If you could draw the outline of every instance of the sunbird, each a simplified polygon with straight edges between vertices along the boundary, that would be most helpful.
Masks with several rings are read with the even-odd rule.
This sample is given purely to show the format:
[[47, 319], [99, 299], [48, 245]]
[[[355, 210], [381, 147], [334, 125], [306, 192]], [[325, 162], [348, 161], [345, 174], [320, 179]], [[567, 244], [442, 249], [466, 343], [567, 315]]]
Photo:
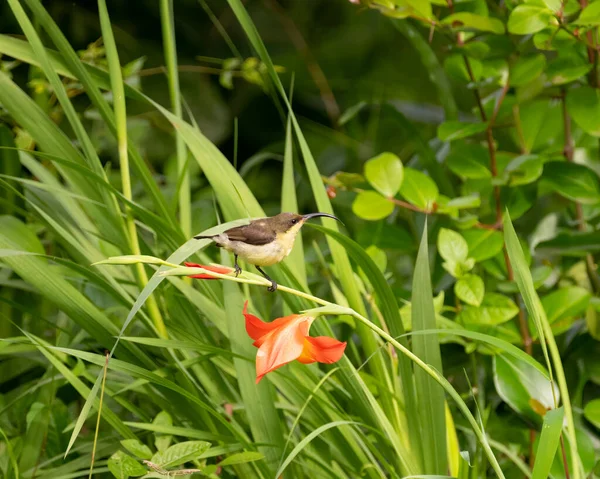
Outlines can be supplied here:
[[193, 238], [198, 239], [211, 239], [216, 245], [234, 253], [235, 273], [237, 277], [242, 271], [238, 263], [238, 257], [255, 266], [258, 270], [272, 285], [267, 289], [273, 293], [277, 288], [277, 283], [268, 276], [260, 267], [271, 266], [280, 262], [289, 255], [292, 249], [297, 235], [300, 229], [307, 220], [317, 217], [329, 217], [341, 222], [338, 218], [333, 215], [319, 212], [303, 215], [284, 212], [272, 217], [260, 218], [252, 221], [247, 225], [231, 228], [219, 234], [207, 236], [199, 235]]

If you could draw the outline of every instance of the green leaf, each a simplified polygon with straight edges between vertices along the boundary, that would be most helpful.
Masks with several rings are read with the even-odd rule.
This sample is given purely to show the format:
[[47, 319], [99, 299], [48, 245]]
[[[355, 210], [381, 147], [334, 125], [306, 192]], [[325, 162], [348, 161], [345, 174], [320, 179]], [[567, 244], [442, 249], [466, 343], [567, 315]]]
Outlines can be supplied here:
[[468, 274], [459, 279], [455, 284], [454, 289], [456, 296], [464, 302], [472, 306], [480, 306], [484, 296], [485, 291], [484, 282], [480, 276], [472, 274]]
[[[160, 411], [153, 420], [152, 425], [156, 427], [172, 427], [173, 423], [172, 417], [168, 412], [164, 411]], [[154, 433], [155, 439], [154, 443], [157, 451], [161, 452], [165, 450], [170, 446], [172, 439], [172, 435], [168, 434], [164, 434]]]
[[545, 8], [532, 5], [518, 5], [511, 13], [508, 22], [508, 29], [510, 33], [521, 35], [526, 35], [538, 32], [549, 26], [553, 16], [551, 11]]
[[585, 312], [591, 296], [590, 292], [585, 289], [578, 286], [571, 286], [556, 290], [544, 297], [541, 301], [550, 324], [554, 323], [563, 319], [574, 316], [581, 315]]
[[585, 407], [583, 412], [585, 418], [593, 424], [596, 428], [600, 429], [600, 399], [595, 399], [588, 402]]
[[506, 322], [513, 318], [517, 315], [519, 310], [516, 304], [508, 297], [498, 293], [486, 293], [479, 307], [467, 306], [459, 313], [459, 318], [464, 324], [479, 325], [498, 325]]
[[259, 452], [253, 451], [246, 451], [234, 454], [229, 456], [217, 464], [222, 467], [240, 464], [257, 461], [263, 459], [264, 455]]
[[521, 360], [501, 354], [494, 357], [494, 384], [499, 395], [513, 410], [539, 423], [541, 419], [537, 412], [532, 408], [530, 400], [534, 399], [546, 408], [552, 408], [554, 403], [550, 381], [546, 378], [536, 369]]
[[536, 54], [532, 55], [519, 57], [515, 63], [510, 67], [510, 84], [515, 87], [524, 85], [531, 82], [542, 74], [546, 65], [546, 57], [542, 54]]
[[542, 175], [543, 167], [543, 160], [537, 155], [521, 155], [512, 160], [505, 168], [503, 173], [509, 177], [508, 186], [514, 186], [523, 185], [531, 183], [538, 179]]
[[467, 242], [468, 246], [469, 256], [479, 262], [493, 257], [502, 251], [504, 243], [502, 233], [494, 230], [484, 229], [472, 229], [460, 232]]
[[540, 342], [548, 369], [551, 375], [552, 371], [548, 350], [552, 356], [552, 363], [556, 371], [557, 380], [563, 403], [567, 425], [567, 434], [569, 445], [569, 452], [575, 462], [575, 471], [574, 476], [580, 477], [581, 462], [579, 458], [575, 424], [565, 374], [557, 344], [534, 286], [532, 277], [527, 265], [522, 248], [509, 216], [506, 215], [503, 223], [506, 248], [514, 273], [515, 279], [527, 308], [529, 315], [533, 318], [540, 338]]
[[562, 427], [564, 415], [564, 409], [561, 407], [549, 411], [545, 414], [541, 434], [535, 455], [536, 459], [532, 473], [532, 479], [547, 479], [550, 475], [550, 471], [558, 448]]
[[573, 24], [578, 25], [595, 26], [600, 25], [600, 4], [597, 2], [593, 2], [588, 5], [581, 13], [577, 20], [574, 21]]
[[449, 262], [462, 263], [466, 262], [469, 256], [469, 248], [465, 239], [457, 232], [449, 229], [441, 228], [438, 235], [437, 247], [440, 254], [443, 259]]
[[430, 177], [419, 171], [411, 168], [404, 168], [404, 179], [400, 190], [400, 194], [406, 201], [427, 211], [431, 210], [437, 200], [439, 195], [439, 191], [436, 184]]
[[144, 444], [140, 441], [136, 439], [127, 439], [121, 441], [121, 445], [131, 453], [137, 457], [144, 459], [150, 459], [152, 456], [152, 452], [149, 447]]
[[565, 197], [571, 200], [586, 204], [597, 204], [600, 200], [600, 180], [597, 174], [592, 170], [584, 165], [562, 161], [554, 161], [545, 163], [544, 167], [543, 180], [550, 188]]
[[385, 152], [369, 160], [365, 163], [364, 170], [365, 176], [373, 188], [386, 197], [392, 197], [396, 195], [400, 188], [403, 178], [403, 167], [402, 163], [398, 157], [392, 153]]
[[380, 194], [374, 191], [361, 191], [356, 197], [353, 202], [352, 207], [354, 214], [363, 219], [373, 221], [385, 218], [391, 214], [394, 210], [394, 204]]
[[587, 85], [577, 88], [569, 89], [567, 93], [566, 104], [568, 112], [576, 123], [587, 133], [593, 136], [600, 137], [600, 91]]
[[485, 31], [501, 35], [505, 32], [504, 24], [498, 19], [468, 12], [458, 12], [450, 15], [442, 20], [441, 24], [449, 24], [454, 27], [459, 26], [463, 26], [482, 31]]
[[439, 125], [437, 132], [438, 138], [443, 141], [452, 141], [463, 138], [466, 138], [485, 131], [487, 127], [487, 123], [466, 123], [458, 121], [447, 121]]
[[481, 145], [461, 142], [457, 142], [452, 145], [451, 151], [446, 160], [446, 162], [451, 171], [463, 178], [470, 179], [482, 179], [491, 178], [491, 172], [488, 167], [489, 163], [489, 154], [487, 148]]
[[577, 56], [569, 56], [567, 57], [559, 57], [550, 62], [546, 71], [547, 76], [553, 84], [558, 85], [566, 84], [579, 79], [588, 73], [592, 69], [592, 65]]
[[113, 475], [118, 479], [127, 479], [131, 476], [135, 477], [145, 475], [148, 471], [143, 466], [130, 456], [121, 451], [117, 451], [108, 459], [108, 468]]
[[164, 468], [169, 468], [178, 466], [190, 461], [195, 460], [204, 454], [210, 447], [210, 443], [203, 441], [185, 441], [171, 446], [164, 451], [157, 452], [151, 459], [152, 462], [159, 465]]
[[[430, 474], [442, 474], [447, 471], [445, 413], [445, 394], [436, 382], [420, 368], [416, 368], [414, 373], [419, 407], [420, 422], [422, 434], [421, 441], [425, 467], [424, 471]], [[436, 320], [433, 301], [428, 257], [427, 232], [425, 225], [416, 262], [412, 288], [411, 309], [412, 327], [415, 332], [436, 327]], [[432, 366], [442, 374], [442, 364], [438, 336], [420, 336], [413, 336], [413, 352], [426, 363]]]

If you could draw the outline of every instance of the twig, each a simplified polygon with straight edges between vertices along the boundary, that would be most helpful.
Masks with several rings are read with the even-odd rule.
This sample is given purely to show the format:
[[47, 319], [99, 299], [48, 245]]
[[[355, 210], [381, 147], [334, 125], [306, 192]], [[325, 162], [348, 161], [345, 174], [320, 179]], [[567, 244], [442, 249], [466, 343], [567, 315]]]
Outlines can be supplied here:
[[332, 90], [324, 73], [308, 46], [302, 34], [294, 22], [286, 13], [276, 0], [263, 0], [271, 10], [276, 13], [286, 32], [295, 47], [300, 53], [303, 56], [310, 74], [318, 89], [322, 100], [332, 125], [336, 126], [338, 118], [340, 117], [340, 110]]

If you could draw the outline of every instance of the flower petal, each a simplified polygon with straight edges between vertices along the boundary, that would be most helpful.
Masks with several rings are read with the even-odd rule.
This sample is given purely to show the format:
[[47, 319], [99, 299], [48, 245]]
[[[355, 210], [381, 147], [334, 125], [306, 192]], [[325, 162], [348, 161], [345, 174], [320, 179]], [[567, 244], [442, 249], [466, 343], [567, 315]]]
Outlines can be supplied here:
[[247, 312], [248, 301], [244, 303], [243, 314], [246, 321], [245, 325], [247, 334], [255, 341], [253, 345], [258, 348], [263, 344], [266, 335], [275, 330], [284, 327], [289, 322], [300, 316], [295, 314], [285, 317], [279, 318], [271, 322], [265, 322], [253, 315]]
[[298, 361], [305, 364], [309, 364], [315, 362], [330, 364], [338, 361], [342, 358], [347, 342], [341, 342], [334, 338], [324, 336], [316, 337], [311, 337], [307, 336], [304, 340], [303, 349], [301, 354], [298, 358]]
[[[202, 268], [206, 270], [221, 274], [230, 274], [233, 270], [232, 268], [215, 266], [204, 265], [195, 263], [185, 262], [185, 266], [190, 267], [197, 267]], [[203, 279], [220, 279], [205, 273], [200, 273], [202, 274], [190, 275], [188, 276], [192, 278]]]
[[292, 317], [280, 318], [274, 322], [285, 320], [285, 322], [280, 322], [281, 326], [273, 330], [259, 340], [261, 343], [257, 354], [256, 361], [257, 383], [261, 380], [264, 375], [296, 359], [301, 355], [304, 348], [304, 342], [311, 324], [314, 319], [309, 316], [295, 315]]

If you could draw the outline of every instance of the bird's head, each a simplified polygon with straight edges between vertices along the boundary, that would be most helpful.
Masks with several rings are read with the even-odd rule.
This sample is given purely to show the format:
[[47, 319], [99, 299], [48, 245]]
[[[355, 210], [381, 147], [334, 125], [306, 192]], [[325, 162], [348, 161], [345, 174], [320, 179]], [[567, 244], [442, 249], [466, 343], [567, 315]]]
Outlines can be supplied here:
[[330, 214], [318, 212], [304, 215], [301, 215], [293, 213], [281, 213], [269, 219], [272, 224], [273, 229], [275, 233], [282, 234], [292, 232], [296, 234], [306, 221], [312, 218], [319, 217], [328, 217], [340, 221], [338, 218]]

